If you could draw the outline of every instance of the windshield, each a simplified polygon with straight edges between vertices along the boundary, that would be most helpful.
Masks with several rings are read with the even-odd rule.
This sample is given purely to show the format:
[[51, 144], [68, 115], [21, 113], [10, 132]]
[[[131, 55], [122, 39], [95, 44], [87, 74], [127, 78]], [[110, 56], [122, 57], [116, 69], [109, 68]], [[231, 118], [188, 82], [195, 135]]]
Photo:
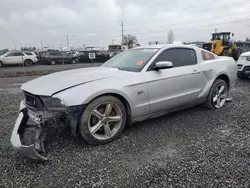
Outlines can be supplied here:
[[123, 70], [137, 72], [141, 71], [142, 69], [156, 52], [159, 50], [157, 49], [135, 49], [133, 50], [128, 50], [120, 53], [109, 60], [104, 64], [101, 66], [106, 67], [110, 67], [117, 68], [121, 70]]
[[216, 40], [223, 40], [223, 34], [213, 34], [213, 38], [211, 39]]

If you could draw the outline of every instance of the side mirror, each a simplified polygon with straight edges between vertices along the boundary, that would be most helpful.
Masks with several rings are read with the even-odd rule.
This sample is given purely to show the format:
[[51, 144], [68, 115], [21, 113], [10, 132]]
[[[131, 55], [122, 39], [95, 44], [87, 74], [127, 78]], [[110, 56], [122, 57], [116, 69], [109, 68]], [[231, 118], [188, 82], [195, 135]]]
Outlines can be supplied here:
[[168, 61], [159, 61], [161, 62], [157, 62], [154, 67], [155, 70], [166, 69], [174, 67], [173, 66], [172, 62]]

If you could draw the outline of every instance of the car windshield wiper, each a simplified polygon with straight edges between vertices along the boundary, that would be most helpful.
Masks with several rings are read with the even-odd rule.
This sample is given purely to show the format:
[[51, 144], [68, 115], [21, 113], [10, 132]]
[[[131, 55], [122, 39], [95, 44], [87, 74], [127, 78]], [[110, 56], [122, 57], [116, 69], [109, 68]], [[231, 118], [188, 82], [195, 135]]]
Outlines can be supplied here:
[[117, 68], [120, 70], [126, 70], [127, 72], [127, 69], [125, 68]]

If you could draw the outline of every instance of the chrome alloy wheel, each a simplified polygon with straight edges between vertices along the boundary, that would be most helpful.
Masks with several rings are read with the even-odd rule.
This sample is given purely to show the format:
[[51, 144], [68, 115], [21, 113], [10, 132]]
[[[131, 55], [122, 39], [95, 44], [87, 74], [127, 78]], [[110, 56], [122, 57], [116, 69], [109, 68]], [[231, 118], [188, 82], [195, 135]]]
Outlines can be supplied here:
[[94, 138], [101, 140], [105, 140], [110, 138], [115, 135], [120, 128], [122, 123], [122, 112], [120, 108], [117, 104], [110, 102], [104, 102], [95, 107], [89, 115], [88, 124], [89, 131]]
[[221, 84], [219, 85], [218, 85], [214, 91], [212, 101], [213, 99], [213, 105], [217, 108], [219, 109], [220, 108], [225, 104], [227, 98], [228, 92], [225, 85]]

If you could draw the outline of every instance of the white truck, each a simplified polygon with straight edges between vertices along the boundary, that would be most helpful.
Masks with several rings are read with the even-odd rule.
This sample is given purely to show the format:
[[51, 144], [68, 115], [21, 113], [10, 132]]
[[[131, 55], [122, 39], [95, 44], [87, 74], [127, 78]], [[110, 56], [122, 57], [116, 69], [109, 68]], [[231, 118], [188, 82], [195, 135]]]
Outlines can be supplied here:
[[0, 56], [0, 67], [5, 66], [3, 65], [8, 65], [23, 64], [25, 66], [31, 66], [32, 64], [37, 62], [37, 56], [32, 53], [25, 52], [11, 51], [12, 52], [7, 52], [1, 55]]

